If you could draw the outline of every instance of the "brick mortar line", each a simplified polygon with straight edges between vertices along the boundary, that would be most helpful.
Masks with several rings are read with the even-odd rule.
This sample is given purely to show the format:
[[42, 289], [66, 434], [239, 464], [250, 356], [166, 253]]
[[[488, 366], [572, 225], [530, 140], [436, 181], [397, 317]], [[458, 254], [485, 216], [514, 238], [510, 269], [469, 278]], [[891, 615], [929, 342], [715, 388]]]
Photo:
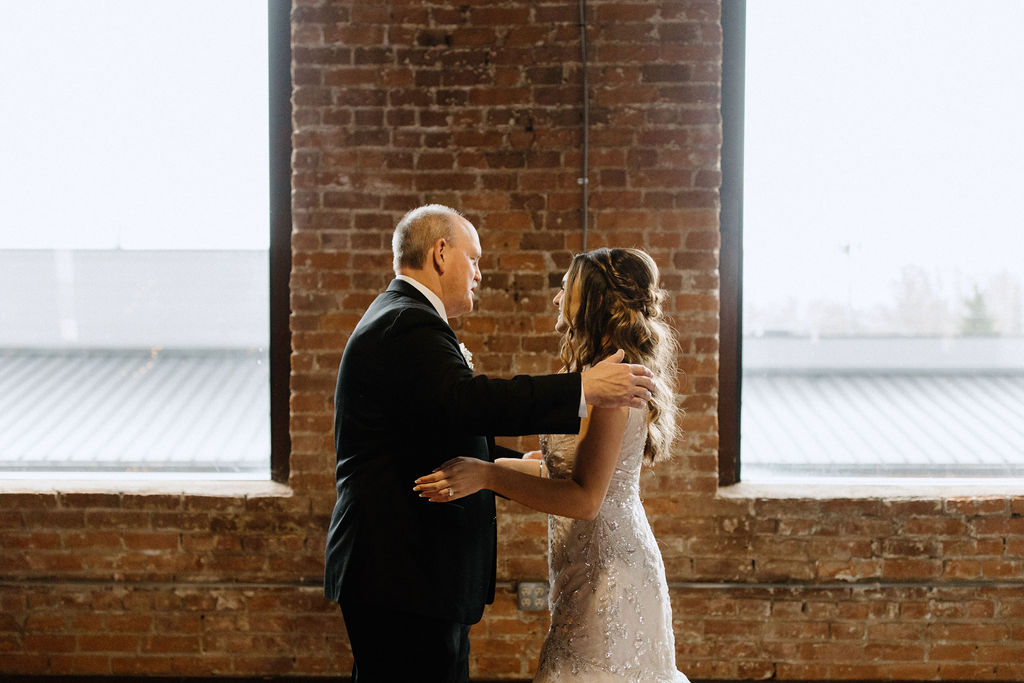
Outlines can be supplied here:
[[225, 588], [248, 589], [271, 588], [313, 588], [322, 589], [322, 584], [316, 583], [290, 582], [182, 582], [160, 581], [106, 581], [94, 579], [62, 578], [38, 578], [22, 580], [6, 579], [0, 580], [0, 587], [49, 586], [65, 586], [74, 587], [78, 586], [111, 587], [132, 587], [159, 588], [163, 587], [180, 588]]
[[830, 590], [875, 588], [879, 589], [900, 588], [1015, 588], [1019, 589], [1024, 588], [1024, 581], [983, 581], [955, 580], [938, 583], [934, 582], [902, 582], [898, 581], [851, 583], [836, 582], [828, 583], [703, 583], [669, 582], [667, 588], [688, 590], [705, 589], [728, 590], [750, 588], [759, 590], [790, 589]]
[[[757, 583], [723, 582], [708, 583], [696, 582], [667, 582], [668, 589], [697, 590], [732, 590], [743, 589], [766, 590], [823, 590], [858, 589], [926, 588], [930, 589], [957, 588], [1024, 588], [1024, 581], [977, 581], [963, 580], [937, 583], [933, 582], [917, 582], [811, 583]], [[0, 587], [49, 586], [143, 587], [152, 588], [168, 587], [173, 588], [229, 588], [244, 589], [297, 588], [323, 588], [319, 583], [293, 582], [189, 582], [154, 581], [107, 581], [92, 579], [56, 578], [12, 579], [0, 579]], [[520, 581], [498, 581], [495, 587], [514, 591]]]

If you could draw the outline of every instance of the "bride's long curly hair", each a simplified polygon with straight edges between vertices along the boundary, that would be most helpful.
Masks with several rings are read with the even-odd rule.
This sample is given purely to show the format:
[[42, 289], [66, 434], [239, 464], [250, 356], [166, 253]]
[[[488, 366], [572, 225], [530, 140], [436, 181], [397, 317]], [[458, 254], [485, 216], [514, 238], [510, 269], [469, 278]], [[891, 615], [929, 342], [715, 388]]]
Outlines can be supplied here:
[[666, 294], [659, 286], [659, 273], [656, 263], [646, 252], [637, 249], [601, 248], [578, 254], [573, 258], [566, 276], [563, 308], [568, 326], [562, 341], [560, 355], [567, 370], [573, 372], [596, 363], [621, 348], [625, 353], [624, 362], [645, 364], [654, 374], [656, 390], [648, 404], [648, 434], [644, 449], [645, 459], [652, 464], [670, 457], [671, 445], [678, 432], [677, 419], [679, 409], [675, 400], [677, 343], [674, 331], [665, 318], [662, 307]]

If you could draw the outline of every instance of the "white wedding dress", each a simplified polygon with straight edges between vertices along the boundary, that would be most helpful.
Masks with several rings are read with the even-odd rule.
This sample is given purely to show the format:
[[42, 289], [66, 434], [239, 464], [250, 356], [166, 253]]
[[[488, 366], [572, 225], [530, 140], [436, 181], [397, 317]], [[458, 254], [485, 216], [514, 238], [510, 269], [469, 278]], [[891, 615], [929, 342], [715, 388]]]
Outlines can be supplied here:
[[[689, 683], [685, 675], [676, 670], [671, 611], [663, 561], [639, 496], [639, 479], [647, 430], [647, 410], [631, 409], [618, 462], [600, 511], [594, 520], [588, 521], [549, 515], [549, 563], [551, 627], [544, 642], [534, 683], [558, 681], [603, 682]], [[577, 437], [573, 435], [547, 435], [540, 437], [544, 458], [552, 478], [568, 478], [572, 473]]]

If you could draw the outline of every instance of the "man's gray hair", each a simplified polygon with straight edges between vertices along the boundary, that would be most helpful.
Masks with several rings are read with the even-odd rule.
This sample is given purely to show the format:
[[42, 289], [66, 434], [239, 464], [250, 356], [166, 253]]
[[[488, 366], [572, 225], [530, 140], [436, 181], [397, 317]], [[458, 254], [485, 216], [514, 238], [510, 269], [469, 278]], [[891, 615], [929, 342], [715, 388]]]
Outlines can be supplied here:
[[420, 269], [424, 267], [426, 253], [438, 239], [445, 239], [452, 243], [454, 234], [453, 217], [463, 217], [460, 212], [441, 204], [429, 204], [414, 209], [405, 214], [396, 226], [392, 241], [394, 272], [398, 274], [401, 268]]

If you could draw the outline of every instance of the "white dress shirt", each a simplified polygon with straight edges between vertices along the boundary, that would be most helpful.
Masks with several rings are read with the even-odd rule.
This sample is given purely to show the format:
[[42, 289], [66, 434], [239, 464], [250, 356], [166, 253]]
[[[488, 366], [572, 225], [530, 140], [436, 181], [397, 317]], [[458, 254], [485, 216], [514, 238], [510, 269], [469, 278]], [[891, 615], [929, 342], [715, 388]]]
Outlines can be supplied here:
[[424, 295], [437, 311], [441, 318], [447, 322], [448, 320], [445, 307], [441, 299], [431, 290], [425, 285], [411, 277], [401, 274], [397, 274], [396, 279], [403, 281], [411, 285]]

